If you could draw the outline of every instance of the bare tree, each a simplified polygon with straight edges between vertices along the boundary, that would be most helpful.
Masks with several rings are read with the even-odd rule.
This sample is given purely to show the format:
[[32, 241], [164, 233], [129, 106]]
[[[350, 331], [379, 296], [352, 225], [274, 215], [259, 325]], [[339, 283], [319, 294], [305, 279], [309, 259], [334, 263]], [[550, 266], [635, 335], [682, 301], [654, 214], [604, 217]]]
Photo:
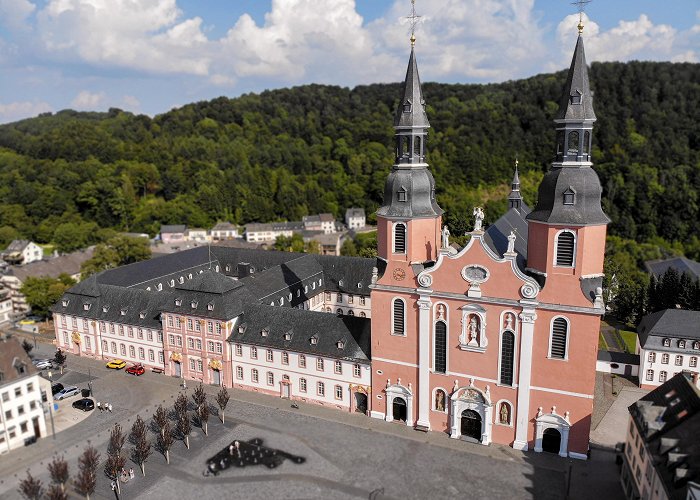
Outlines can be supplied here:
[[134, 446], [132, 450], [132, 458], [140, 467], [144, 476], [145, 476], [145, 462], [152, 453], [151, 447], [151, 443], [147, 438], [147, 431], [145, 423], [141, 417], [137, 416], [130, 433], [130, 440]]
[[164, 427], [168, 422], [167, 413], [165, 409], [160, 404], [153, 415], [153, 420], [162, 437], [164, 434]]
[[69, 478], [69, 473], [68, 464], [63, 457], [54, 456], [53, 460], [48, 464], [48, 468], [53, 483], [59, 486], [62, 492], [65, 492], [65, 485]]
[[205, 435], [208, 435], [208, 420], [210, 415], [210, 411], [208, 406], [205, 402], [199, 409], [199, 418], [200, 424], [203, 430]]
[[90, 496], [94, 491], [96, 484], [96, 472], [99, 465], [99, 460], [100, 456], [95, 448], [89, 445], [78, 459], [79, 469], [79, 473], [75, 481], [76, 490], [85, 495], [87, 500], [89, 500]]
[[192, 395], [192, 397], [196, 406], [197, 410], [206, 402], [206, 394], [203, 387], [203, 385], [200, 381], [200, 384], [196, 388]]
[[169, 465], [169, 451], [173, 444], [174, 440], [173, 432], [168, 421], [167, 420], [161, 430], [161, 433], [158, 437], [157, 444], [161, 452], [163, 452], [166, 458], [166, 461]]
[[192, 430], [191, 425], [190, 419], [188, 413], [185, 411], [184, 413], [180, 413], [177, 424], [177, 428], [188, 449], [189, 449], [189, 436]]
[[126, 461], [121, 452], [126, 438], [122, 431], [120, 424], [116, 423], [111, 432], [108, 447], [108, 454], [104, 469], [105, 475], [116, 482], [117, 492], [121, 495], [119, 475], [124, 466]]
[[43, 493], [43, 483], [37, 479], [32, 476], [29, 470], [27, 470], [27, 477], [21, 480], [19, 484], [19, 490], [22, 495], [29, 500], [38, 500], [42, 497]]
[[178, 417], [182, 414], [187, 411], [188, 404], [187, 397], [181, 392], [176, 399], [174, 403], [174, 408], [175, 412]]
[[218, 405], [221, 410], [221, 415], [220, 413], [222, 423], [224, 423], [224, 413], [227, 405], [230, 399], [230, 395], [229, 394], [225, 387], [221, 387], [216, 397], [216, 401]]
[[68, 495], [62, 490], [60, 485], [56, 484], [51, 484], [48, 489], [45, 497], [49, 500], [68, 500]]

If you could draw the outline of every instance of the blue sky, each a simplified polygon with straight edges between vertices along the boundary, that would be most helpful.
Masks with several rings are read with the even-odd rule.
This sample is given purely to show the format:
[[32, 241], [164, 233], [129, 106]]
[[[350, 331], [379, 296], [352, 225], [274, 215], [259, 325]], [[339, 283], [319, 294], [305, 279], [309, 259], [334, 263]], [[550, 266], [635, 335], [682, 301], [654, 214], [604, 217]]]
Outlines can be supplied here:
[[[350, 87], [366, 83], [399, 81], [403, 76], [409, 48], [409, 29], [404, 18], [410, 11], [410, 0], [0, 0], [0, 123], [67, 108], [102, 111], [112, 107], [153, 115], [190, 102], [309, 83], [337, 84]], [[445, 82], [497, 82], [562, 69], [568, 64], [576, 35], [577, 13], [569, 0], [416, 0], [416, 11], [423, 16], [417, 30], [417, 51], [423, 80]], [[589, 61], [630, 60], [700, 61], [700, 2], [696, 0], [595, 0], [586, 8], [586, 48]]]

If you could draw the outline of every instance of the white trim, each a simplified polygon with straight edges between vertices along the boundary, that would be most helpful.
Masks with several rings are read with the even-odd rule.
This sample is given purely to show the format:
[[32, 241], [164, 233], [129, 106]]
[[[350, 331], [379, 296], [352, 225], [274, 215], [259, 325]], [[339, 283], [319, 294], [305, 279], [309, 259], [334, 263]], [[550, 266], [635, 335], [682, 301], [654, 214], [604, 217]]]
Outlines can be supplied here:
[[[432, 344], [431, 348], [432, 356], [430, 365], [432, 373], [445, 374], [449, 372], [449, 339], [450, 335], [449, 316], [449, 307], [447, 303], [443, 302], [437, 302], [433, 307], [432, 336]], [[435, 367], [436, 353], [435, 349], [436, 327], [438, 321], [444, 322], [446, 327], [445, 350], [445, 372], [436, 372]], [[440, 306], [445, 307], [445, 312], [443, 318], [439, 318], [437, 312]]]
[[[515, 410], [515, 405], [509, 400], [505, 399], [499, 399], [494, 406], [494, 424], [505, 427], [514, 427], [515, 416], [514, 414]], [[507, 403], [510, 408], [510, 421], [507, 425], [500, 422], [500, 405], [503, 403]]]
[[[484, 352], [488, 344], [488, 339], [486, 333], [486, 310], [478, 304], [468, 304], [459, 308], [462, 312], [462, 324], [461, 333], [459, 339], [459, 348], [463, 350], [467, 350], [480, 352]], [[479, 318], [478, 339], [469, 340], [467, 331], [469, 327], [468, 317], [473, 314]]]
[[[517, 354], [518, 337], [515, 330], [503, 329], [499, 335], [499, 347], [497, 367], [498, 386], [505, 387], [512, 387], [516, 383], [517, 377], [516, 369], [517, 365], [516, 360], [518, 359]], [[512, 377], [512, 384], [506, 384], [501, 381], [501, 369], [503, 349], [503, 336], [505, 332], [511, 333], [514, 338], [513, 342]]]
[[393, 402], [396, 397], [402, 398], [406, 403], [406, 419], [405, 426], [413, 426], [413, 394], [408, 388], [398, 384], [392, 384], [384, 390], [386, 398], [386, 412], [385, 421], [389, 422], [393, 422]]
[[[570, 319], [562, 315], [558, 315], [553, 317], [550, 321], [549, 343], [547, 359], [553, 360], [568, 361], [569, 349], [569, 342], [571, 330], [571, 324]], [[564, 319], [566, 323], [567, 327], [566, 335], [565, 352], [563, 358], [555, 357], [552, 356], [552, 350], [553, 328], [554, 321], [559, 318]]]
[[[576, 232], [570, 229], [566, 228], [567, 229], [562, 229], [557, 232], [554, 237], [553, 264], [552, 262], [553, 268], [570, 269], [575, 269], [577, 262], [576, 263], [577, 246], [578, 240]], [[558, 265], [557, 261], [558, 241], [561, 234], [565, 233], [571, 233], [574, 239], [573, 246], [572, 265]]]
[[594, 396], [586, 394], [560, 390], [556, 389], [540, 387], [532, 386], [531, 385], [530, 389], [539, 391], [552, 393], [569, 396], [582, 398], [587, 399], [594, 399]]
[[370, 417], [373, 418], [380, 419], [384, 420], [385, 416], [383, 413], [378, 411], [372, 410], [370, 413]]
[[[461, 439], [461, 423], [462, 413], [467, 410], [472, 410], [479, 414], [481, 418], [481, 444], [488, 445], [491, 443], [492, 431], [493, 407], [488, 393], [472, 385], [460, 387], [454, 391], [450, 398], [450, 437], [454, 439]], [[464, 396], [470, 391], [476, 391], [484, 401], [482, 402]]]
[[[407, 222], [403, 221], [393, 222], [392, 225], [392, 254], [403, 255], [407, 255], [408, 245], [408, 227]], [[395, 239], [396, 233], [396, 227], [401, 224], [404, 228], [404, 252], [396, 252], [396, 243]]]
[[541, 414], [535, 418], [535, 442], [534, 451], [539, 453], [543, 451], [542, 443], [544, 431], [548, 429], [554, 429], [558, 431], [560, 435], [560, 445], [559, 456], [564, 457], [568, 457], [568, 441], [571, 424], [563, 417], [555, 413]]
[[396, 364], [400, 365], [414, 368], [418, 368], [417, 364], [400, 361], [396, 360], [392, 360], [384, 358], [376, 357], [372, 356], [373, 361], [379, 361], [388, 363], [392, 364]]
[[[406, 330], [407, 315], [407, 311], [406, 300], [400, 297], [394, 297], [391, 301], [391, 329], [390, 331], [391, 335], [396, 336], [407, 337]], [[395, 333], [394, 324], [394, 319], [395, 313], [394, 306], [396, 301], [401, 301], [403, 305], [403, 333], [401, 334]]]
[[588, 459], [588, 455], [575, 452], [573, 452], [569, 451], [568, 454], [569, 458], [571, 458], [583, 460], [587, 460]]
[[[454, 376], [461, 377], [467, 380], [472, 379], [476, 381], [491, 382], [489, 383], [497, 384], [498, 381], [496, 379], [492, 379], [480, 377], [473, 375], [469, 375], [461, 373], [451, 371], [444, 375], [449, 376]], [[518, 386], [514, 386], [511, 388], [515, 388]]]
[[[438, 386], [433, 389], [431, 396], [431, 411], [440, 413], [449, 414], [449, 406], [448, 402], [450, 401], [450, 396], [448, 391], [442, 387]], [[442, 390], [445, 395], [444, 403], [444, 410], [437, 410], [435, 407], [435, 397], [438, 390]]]

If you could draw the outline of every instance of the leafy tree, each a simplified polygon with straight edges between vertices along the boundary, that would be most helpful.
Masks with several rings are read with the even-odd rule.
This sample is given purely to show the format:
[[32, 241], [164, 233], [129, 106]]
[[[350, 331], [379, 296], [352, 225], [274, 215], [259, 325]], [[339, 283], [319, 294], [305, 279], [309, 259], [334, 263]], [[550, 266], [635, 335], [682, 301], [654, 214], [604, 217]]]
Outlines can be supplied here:
[[79, 473], [75, 480], [76, 489], [89, 500], [91, 494], [94, 492], [97, 478], [96, 473], [99, 463], [100, 456], [96, 449], [90, 445], [87, 446], [78, 460]]
[[353, 239], [346, 239], [343, 243], [340, 250], [340, 254], [343, 256], [357, 256], [358, 252], [355, 244]]
[[33, 344], [32, 344], [25, 339], [22, 343], [22, 347], [28, 356], [33, 349], [34, 348]]
[[84, 262], [81, 267], [81, 275], [83, 278], [92, 274], [108, 269], [148, 259], [151, 257], [151, 252], [149, 242], [146, 238], [121, 236], [114, 236], [105, 243], [96, 245], [92, 258]]
[[224, 417], [225, 410], [230, 399], [230, 396], [226, 388], [222, 386], [218, 393], [216, 398], [217, 404], [221, 411], [221, 420], [224, 424], [225, 415]]
[[40, 316], [48, 316], [50, 307], [58, 301], [68, 288], [76, 283], [68, 274], [63, 273], [58, 278], [42, 277], [28, 277], [19, 291], [25, 296], [27, 302], [31, 307], [33, 313]]
[[150, 441], [147, 438], [147, 431], [145, 423], [138, 414], [131, 430], [129, 438], [133, 445], [132, 454], [132, 458], [140, 467], [143, 475], [145, 476], [145, 462], [152, 453]]
[[67, 358], [67, 357], [64, 352], [64, 351], [59, 348], [56, 352], [54, 356], [54, 363], [59, 366], [62, 375]]
[[160, 404], [153, 415], [153, 421], [161, 436], [163, 435], [165, 426], [168, 422], [167, 413], [163, 407]]
[[116, 483], [118, 493], [121, 494], [119, 477], [121, 472], [124, 467], [126, 460], [121, 452], [126, 438], [119, 423], [116, 423], [111, 431], [108, 445], [107, 458], [104, 468], [105, 475]]
[[26, 478], [20, 480], [19, 486], [19, 490], [22, 495], [29, 500], [37, 500], [41, 499], [44, 490], [42, 481], [33, 477], [28, 469]]
[[61, 492], [65, 493], [65, 485], [69, 478], [69, 470], [67, 461], [62, 457], [54, 456], [53, 460], [48, 465], [48, 470], [49, 470], [52, 482], [60, 487]]
[[174, 443], [174, 439], [173, 432], [168, 421], [167, 420], [162, 428], [160, 433], [157, 438], [157, 444], [160, 451], [166, 456], [166, 461], [169, 465], [169, 451]]

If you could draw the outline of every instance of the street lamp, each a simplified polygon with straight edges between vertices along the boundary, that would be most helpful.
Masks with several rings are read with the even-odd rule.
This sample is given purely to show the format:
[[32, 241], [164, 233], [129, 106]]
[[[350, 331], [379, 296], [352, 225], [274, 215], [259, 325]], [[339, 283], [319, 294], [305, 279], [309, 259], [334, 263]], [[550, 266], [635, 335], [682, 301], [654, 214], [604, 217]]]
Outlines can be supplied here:
[[[49, 410], [52, 428], [52, 434], [54, 441], [55, 439], [55, 429], [53, 415], [52, 408], [53, 404], [52, 400], [51, 402], [46, 401], [49, 403]], [[52, 373], [50, 369], [47, 374], [51, 385]], [[42, 404], [42, 408], [43, 406], [43, 402], [39, 403]], [[47, 399], [48, 401], [48, 396]]]

